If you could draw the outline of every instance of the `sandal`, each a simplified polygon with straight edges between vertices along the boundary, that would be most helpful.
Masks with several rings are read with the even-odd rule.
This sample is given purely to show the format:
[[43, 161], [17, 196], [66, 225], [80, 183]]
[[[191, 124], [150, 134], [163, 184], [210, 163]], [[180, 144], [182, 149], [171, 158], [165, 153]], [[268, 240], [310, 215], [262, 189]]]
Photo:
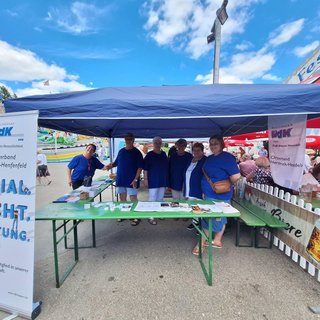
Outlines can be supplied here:
[[151, 225], [156, 225], [157, 223], [157, 221], [153, 218], [149, 218], [148, 221]]
[[[192, 255], [193, 254], [197, 256], [199, 255], [199, 247], [197, 244], [192, 251]], [[202, 249], [202, 254], [204, 251], [205, 247], [203, 244]]]
[[140, 222], [140, 220], [138, 219], [132, 219], [131, 222], [131, 226], [137, 226]]
[[[222, 248], [222, 245], [217, 245], [213, 240], [212, 243], [212, 247], [220, 249]], [[210, 246], [209, 245], [208, 241], [205, 241], [204, 246], [206, 247]]]

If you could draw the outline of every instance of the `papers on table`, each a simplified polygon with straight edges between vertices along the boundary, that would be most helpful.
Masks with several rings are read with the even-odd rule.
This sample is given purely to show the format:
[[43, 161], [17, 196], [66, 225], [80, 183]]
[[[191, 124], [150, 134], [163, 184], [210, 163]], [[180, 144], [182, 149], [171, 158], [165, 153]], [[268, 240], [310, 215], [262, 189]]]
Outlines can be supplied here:
[[67, 194], [58, 198], [57, 200], [53, 201], [53, 203], [74, 203], [80, 200], [80, 198], [79, 193], [74, 193], [76, 194]]
[[92, 185], [91, 187], [95, 188], [93, 187], [98, 187], [98, 189], [101, 185], [105, 184], [105, 181], [94, 181], [93, 180]]
[[219, 212], [228, 213], [237, 213], [238, 211], [229, 204], [224, 202], [213, 202], [213, 204], [205, 204], [199, 203], [195, 205], [189, 205], [188, 203], [170, 202], [145, 202], [139, 201], [137, 205], [134, 210], [138, 212], [191, 212], [200, 214], [203, 213]]
[[131, 209], [133, 205], [132, 203], [127, 203], [125, 204], [120, 204], [117, 206], [120, 210], [121, 211], [131, 211]]
[[214, 212], [220, 212], [219, 208], [218, 208], [213, 204], [214, 205], [202, 204], [196, 204], [198, 205], [193, 205], [191, 206], [193, 213], [197, 213]]
[[94, 203], [92, 206], [96, 208], [102, 208], [107, 211], [114, 211], [115, 209], [119, 210], [123, 212], [131, 211], [133, 204], [134, 203], [122, 203], [118, 204], [113, 202], [97, 202], [99, 203]]
[[141, 212], [176, 212], [174, 211], [181, 212], [188, 212], [192, 211], [188, 204], [184, 203], [174, 202], [145, 202], [139, 201], [137, 205], [134, 210], [134, 211]]
[[238, 213], [239, 211], [233, 207], [228, 203], [222, 202], [215, 202], [215, 207], [218, 209], [216, 210], [225, 213]]

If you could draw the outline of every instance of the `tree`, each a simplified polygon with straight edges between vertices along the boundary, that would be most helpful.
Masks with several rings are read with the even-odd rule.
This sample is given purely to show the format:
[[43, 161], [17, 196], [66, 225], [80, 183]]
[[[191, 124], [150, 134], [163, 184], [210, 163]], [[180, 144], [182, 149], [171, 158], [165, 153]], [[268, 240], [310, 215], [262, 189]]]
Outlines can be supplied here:
[[15, 98], [17, 98], [16, 94], [11, 94], [9, 90], [4, 86], [0, 86], [0, 100], [4, 101], [5, 100]]

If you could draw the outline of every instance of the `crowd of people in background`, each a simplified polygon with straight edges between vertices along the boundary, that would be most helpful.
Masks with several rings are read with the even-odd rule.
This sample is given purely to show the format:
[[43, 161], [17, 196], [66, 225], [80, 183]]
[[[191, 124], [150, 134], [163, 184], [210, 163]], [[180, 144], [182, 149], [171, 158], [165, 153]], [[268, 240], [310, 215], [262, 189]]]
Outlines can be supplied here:
[[[212, 136], [209, 140], [209, 151], [206, 156], [204, 144], [199, 142], [191, 144], [191, 153], [186, 150], [188, 144], [185, 139], [178, 139], [175, 144], [169, 149], [168, 154], [162, 150], [163, 142], [161, 137], [154, 137], [152, 141], [152, 150], [148, 150], [145, 146], [135, 147], [135, 137], [131, 132], [124, 135], [125, 145], [119, 152], [115, 160], [105, 165], [94, 155], [97, 147], [93, 144], [89, 144], [83, 154], [73, 158], [68, 167], [68, 177], [69, 185], [75, 189], [82, 185], [86, 177], [93, 177], [96, 169], [109, 170], [117, 166], [116, 181], [116, 191], [122, 201], [127, 201], [128, 196], [131, 201], [137, 201], [139, 189], [142, 177], [144, 186], [148, 191], [148, 201], [163, 201], [167, 189], [171, 191], [173, 201], [188, 200], [220, 200], [230, 203], [232, 196], [232, 186], [241, 177], [250, 182], [275, 186], [271, 172], [267, 149], [264, 145], [256, 152], [250, 147], [245, 151], [241, 146], [237, 153], [224, 151], [224, 139], [220, 136]], [[217, 248], [222, 248], [222, 239], [227, 221], [226, 217], [212, 220], [214, 235], [212, 245]], [[315, 179], [320, 180], [320, 157], [311, 159], [310, 155], [306, 155], [305, 171], [311, 173]], [[217, 194], [211, 184], [228, 180], [231, 186], [228, 191]], [[201, 219], [203, 231], [208, 235], [208, 219]], [[131, 225], [136, 226], [140, 223], [140, 219], [131, 219]], [[151, 217], [148, 220], [151, 225], [157, 225], [157, 220]], [[199, 248], [197, 244], [191, 253], [199, 255]], [[199, 222], [195, 219], [188, 229], [192, 229]], [[201, 248], [208, 245], [204, 240]]]

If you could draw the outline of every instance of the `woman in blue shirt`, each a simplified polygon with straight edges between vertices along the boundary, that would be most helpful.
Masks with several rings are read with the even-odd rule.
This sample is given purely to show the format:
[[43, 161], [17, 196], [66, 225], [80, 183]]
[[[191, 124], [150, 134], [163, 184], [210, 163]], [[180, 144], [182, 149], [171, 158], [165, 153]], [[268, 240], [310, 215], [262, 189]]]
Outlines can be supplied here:
[[[202, 192], [201, 183], [203, 175], [202, 167], [207, 157], [204, 154], [204, 147], [202, 143], [197, 142], [193, 144], [193, 157], [187, 169], [185, 174], [184, 191], [184, 195], [187, 200], [191, 200], [200, 199], [202, 200]], [[195, 226], [191, 223], [187, 228], [188, 230], [192, 230]], [[193, 219], [193, 223], [197, 223], [197, 219]]]
[[75, 156], [68, 165], [68, 171], [67, 169], [68, 178], [68, 182], [70, 186], [74, 189], [76, 189], [82, 185], [85, 177], [93, 177], [96, 169], [107, 170], [107, 166], [104, 166], [98, 159], [93, 156], [96, 150], [96, 146], [93, 144], [89, 144], [86, 148], [84, 153], [81, 155]]
[[[229, 179], [232, 185], [240, 178], [240, 172], [234, 156], [227, 152], [223, 151], [224, 147], [225, 147], [223, 137], [214, 134], [209, 140], [209, 145], [212, 155], [208, 157], [203, 167], [204, 172], [212, 182], [216, 182]], [[203, 175], [202, 180], [202, 191], [206, 200], [219, 200], [230, 203], [232, 196], [232, 187], [229, 192], [217, 194], [212, 189], [207, 179]], [[222, 238], [227, 220], [226, 218], [212, 218], [214, 236], [212, 245], [217, 248], [222, 248]], [[207, 236], [208, 234], [208, 219], [202, 219], [202, 226]], [[199, 253], [199, 249], [197, 245], [193, 250], [193, 254], [198, 255]], [[205, 245], [204, 241], [203, 245]]]
[[[162, 201], [164, 196], [166, 185], [167, 187], [168, 159], [166, 153], [161, 150], [162, 144], [162, 139], [159, 137], [155, 137], [153, 140], [153, 151], [148, 152], [144, 160], [144, 183], [146, 188], [149, 188], [149, 201]], [[158, 224], [154, 218], [150, 218], [149, 223], [153, 225]]]
[[184, 179], [185, 173], [192, 159], [192, 155], [185, 151], [188, 142], [184, 139], [179, 139], [176, 143], [177, 152], [171, 155], [169, 159], [169, 186], [172, 190], [172, 198], [175, 200], [183, 200], [183, 189]]

